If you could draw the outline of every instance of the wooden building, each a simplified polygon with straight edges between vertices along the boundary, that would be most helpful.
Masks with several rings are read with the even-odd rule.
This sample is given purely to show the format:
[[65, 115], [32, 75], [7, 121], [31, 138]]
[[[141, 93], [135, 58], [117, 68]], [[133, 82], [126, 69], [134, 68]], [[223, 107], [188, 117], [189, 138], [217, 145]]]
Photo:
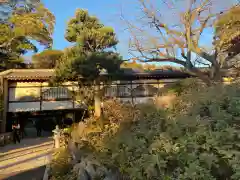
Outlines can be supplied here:
[[[76, 115], [76, 113], [82, 109], [80, 104], [73, 96], [71, 92], [76, 91], [78, 88], [77, 83], [73, 82], [64, 83], [61, 87], [50, 87], [48, 81], [53, 75], [54, 71], [51, 69], [11, 69], [0, 73], [2, 95], [3, 109], [1, 116], [2, 117], [0, 122], [1, 132], [5, 132], [11, 130], [11, 120], [14, 114], [19, 114], [23, 113], [32, 115], [49, 114], [49, 116], [64, 116], [67, 114]], [[157, 70], [147, 73], [130, 71], [125, 73], [120, 76], [105, 74], [101, 75], [99, 87], [104, 91], [103, 96], [106, 98], [116, 97], [124, 101], [131, 101], [135, 103], [144, 102], [159, 94], [159, 90], [165, 85], [191, 76], [187, 74], [180, 72]]]

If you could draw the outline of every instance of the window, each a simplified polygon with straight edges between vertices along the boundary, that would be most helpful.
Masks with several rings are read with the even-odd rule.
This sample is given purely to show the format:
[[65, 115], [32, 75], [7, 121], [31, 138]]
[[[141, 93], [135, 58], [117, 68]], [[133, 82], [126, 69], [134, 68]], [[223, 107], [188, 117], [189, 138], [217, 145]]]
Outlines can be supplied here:
[[117, 86], [115, 85], [111, 85], [113, 86], [108, 86], [104, 87], [104, 91], [106, 91], [104, 93], [106, 97], [115, 97], [117, 94]]
[[71, 99], [72, 97], [70, 90], [66, 87], [53, 87], [49, 88], [43, 88], [42, 91], [42, 99], [45, 100], [56, 100]]
[[40, 98], [40, 88], [38, 87], [18, 87], [14, 88], [9, 88], [9, 101], [16, 101], [14, 102], [18, 101], [23, 102], [34, 101], [38, 101]]
[[122, 97], [125, 96], [131, 96], [131, 85], [118, 85], [118, 96]]

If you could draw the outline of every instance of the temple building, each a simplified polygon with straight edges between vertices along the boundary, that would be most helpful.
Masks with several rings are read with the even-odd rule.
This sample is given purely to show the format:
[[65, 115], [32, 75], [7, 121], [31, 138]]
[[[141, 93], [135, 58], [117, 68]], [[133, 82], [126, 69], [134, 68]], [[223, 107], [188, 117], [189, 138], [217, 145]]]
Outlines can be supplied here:
[[[78, 114], [82, 112], [82, 107], [80, 102], [76, 100], [72, 92], [76, 91], [78, 88], [77, 82], [69, 82], [65, 83], [59, 87], [51, 87], [49, 84], [49, 79], [53, 76], [54, 70], [50, 69], [9, 69], [11, 70], [4, 71], [0, 73], [1, 90], [3, 95], [2, 99], [3, 105], [1, 115], [0, 126], [1, 132], [11, 131], [12, 118], [17, 115], [23, 118], [29, 118], [38, 116], [40, 118], [50, 119], [55, 118], [70, 117], [74, 119], [79, 117]], [[155, 96], [159, 95], [159, 90], [167, 84], [172, 83], [184, 78], [190, 77], [187, 73], [162, 70], [156, 70], [151, 72], [139, 72], [131, 71], [124, 73], [120, 76], [116, 76], [107, 74], [101, 74], [99, 86], [103, 93], [103, 98], [109, 98], [114, 97], [118, 98], [122, 101], [128, 101], [136, 103], [139, 103], [147, 101]]]

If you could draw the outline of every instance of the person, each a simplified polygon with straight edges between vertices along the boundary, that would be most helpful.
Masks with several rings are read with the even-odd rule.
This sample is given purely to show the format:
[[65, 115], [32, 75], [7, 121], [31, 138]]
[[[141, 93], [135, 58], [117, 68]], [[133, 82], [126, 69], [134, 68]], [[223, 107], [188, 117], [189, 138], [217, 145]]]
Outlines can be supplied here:
[[26, 124], [26, 120], [24, 119], [20, 119], [20, 127], [21, 137], [23, 138], [27, 136], [27, 133], [25, 129]]
[[17, 142], [20, 143], [20, 136], [19, 135], [20, 131], [19, 133], [20, 129], [20, 124], [16, 121], [15, 120], [12, 126], [13, 138], [13, 140], [16, 145]]
[[39, 119], [37, 119], [35, 123], [35, 125], [37, 132], [37, 136], [40, 137], [41, 137], [42, 131], [42, 121]]

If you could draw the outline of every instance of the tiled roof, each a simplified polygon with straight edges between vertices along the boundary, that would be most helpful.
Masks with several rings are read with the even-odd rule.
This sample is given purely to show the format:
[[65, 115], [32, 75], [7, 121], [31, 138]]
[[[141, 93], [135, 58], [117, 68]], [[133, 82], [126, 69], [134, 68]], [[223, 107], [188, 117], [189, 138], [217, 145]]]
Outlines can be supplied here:
[[[54, 69], [11, 69], [1, 72], [0, 71], [0, 76], [10, 80], [47, 80], [51, 77], [52, 77], [54, 73]], [[133, 69], [124, 69], [124, 73], [120, 75], [123, 77], [135, 76], [138, 77], [147, 77], [151, 76], [176, 78], [177, 77], [183, 77], [190, 76], [187, 74], [179, 71], [161, 70], [156, 70], [158, 69], [148, 72], [142, 72], [136, 71]], [[101, 73], [102, 76], [108, 76], [108, 74], [106, 73]]]
[[4, 71], [0, 73], [0, 76], [2, 76], [7, 79], [12, 80], [18, 80], [22, 79], [27, 80], [46, 79], [46, 80], [53, 76], [54, 70], [52, 69], [9, 69], [11, 70]]

